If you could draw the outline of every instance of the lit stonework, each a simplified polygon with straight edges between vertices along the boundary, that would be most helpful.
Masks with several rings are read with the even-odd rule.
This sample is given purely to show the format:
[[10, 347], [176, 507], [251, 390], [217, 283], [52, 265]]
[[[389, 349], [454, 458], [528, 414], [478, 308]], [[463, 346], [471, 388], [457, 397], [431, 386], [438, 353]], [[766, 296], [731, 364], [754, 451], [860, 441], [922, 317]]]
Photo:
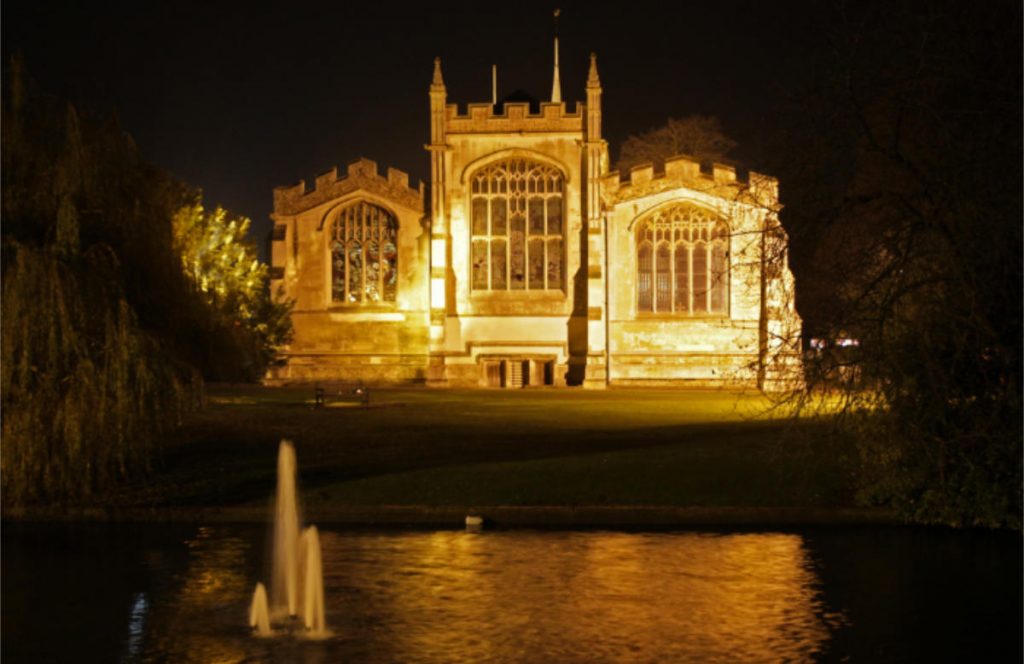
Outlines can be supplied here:
[[785, 235], [778, 223], [777, 181], [754, 173], [741, 183], [732, 168], [715, 164], [707, 174], [686, 156], [668, 160], [662, 174], [649, 166], [634, 168], [625, 181], [608, 170], [608, 146], [601, 136], [601, 86], [595, 59], [592, 55], [584, 103], [544, 102], [532, 113], [528, 103], [471, 104], [464, 108], [448, 103], [439, 59], [430, 85], [431, 159], [430, 203], [424, 211], [423, 189], [409, 189], [406, 175], [392, 170], [383, 178], [372, 161], [358, 160], [341, 179], [333, 171], [319, 178], [312, 192], [301, 185], [275, 190], [272, 287], [295, 299], [295, 338], [286, 353], [286, 364], [267, 377], [272, 381], [359, 380], [382, 383], [421, 382], [434, 386], [647, 385], [779, 384], [799, 366], [799, 320], [793, 307], [793, 280], [786, 263]]
[[[716, 164], [705, 174], [697, 161], [682, 156], [666, 161], [664, 172], [656, 175], [650, 165], [634, 168], [624, 183], [616, 172], [602, 178], [602, 192], [607, 223], [609, 288], [610, 381], [619, 384], [653, 384], [682, 381], [689, 384], [739, 383], [775, 385], [790, 378], [798, 358], [800, 322], [793, 305], [793, 280], [787, 266], [784, 233], [778, 225], [777, 181], [752, 172], [748, 182], [738, 182], [733, 168]], [[762, 282], [769, 294], [762, 308]]]
[[295, 334], [286, 352], [286, 366], [273, 369], [268, 379], [279, 382], [338, 379], [377, 382], [422, 382], [428, 361], [428, 279], [424, 258], [428, 253], [428, 234], [423, 217], [423, 191], [409, 188], [407, 174], [389, 168], [386, 177], [378, 175], [376, 163], [363, 159], [350, 164], [345, 175], [339, 177], [334, 169], [318, 177], [312, 190], [307, 191], [304, 183], [274, 190], [274, 198], [271, 289], [296, 301], [292, 316]]

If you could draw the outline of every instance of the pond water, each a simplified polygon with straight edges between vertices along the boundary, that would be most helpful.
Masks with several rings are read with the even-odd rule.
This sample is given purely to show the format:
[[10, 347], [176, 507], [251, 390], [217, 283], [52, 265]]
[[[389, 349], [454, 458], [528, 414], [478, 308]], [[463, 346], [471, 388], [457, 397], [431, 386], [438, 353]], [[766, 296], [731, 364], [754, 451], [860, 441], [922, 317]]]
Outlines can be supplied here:
[[1022, 549], [1019, 535], [904, 528], [836, 528], [779, 532], [708, 532], [502, 531], [321, 531], [329, 637], [318, 641], [288, 635], [252, 637], [245, 621], [255, 582], [269, 578], [267, 528], [240, 526], [52, 526], [4, 524], [2, 535], [2, 659], [6, 662], [85, 661], [477, 662], [882, 661], [1022, 661]]

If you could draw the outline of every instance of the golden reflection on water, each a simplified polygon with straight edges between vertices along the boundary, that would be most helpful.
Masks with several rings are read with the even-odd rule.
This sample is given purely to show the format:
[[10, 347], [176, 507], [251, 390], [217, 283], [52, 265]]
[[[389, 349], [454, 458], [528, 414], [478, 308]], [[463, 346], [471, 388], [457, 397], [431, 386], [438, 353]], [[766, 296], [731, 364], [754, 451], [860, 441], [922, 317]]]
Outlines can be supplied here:
[[[228, 535], [217, 529], [202, 526], [195, 536], [185, 542], [189, 550], [189, 559], [175, 597], [171, 601], [154, 605], [148, 622], [153, 633], [154, 641], [145, 658], [155, 661], [200, 661], [210, 663], [240, 662], [246, 659], [244, 644], [237, 638], [226, 638], [220, 626], [224, 616], [239, 620], [245, 617], [239, 607], [247, 602], [246, 554], [251, 545], [243, 539]], [[221, 616], [216, 620], [210, 620], [214, 616]]]
[[801, 536], [789, 534], [673, 534], [490, 532], [477, 535], [459, 532], [343, 533], [326, 531], [322, 536], [328, 626], [335, 637], [325, 642], [306, 642], [290, 637], [255, 639], [244, 626], [245, 609], [260, 570], [246, 566], [246, 550], [262, 550], [262, 543], [210, 532], [196, 538], [178, 593], [165, 607], [166, 616], [151, 621], [150, 658], [201, 661], [258, 661], [283, 658], [292, 661], [335, 661], [502, 662], [811, 661], [820, 653], [839, 617], [826, 614], [812, 566]]
[[439, 533], [409, 544], [410, 561], [386, 588], [391, 620], [404, 626], [393, 633], [390, 648], [397, 659], [415, 656], [423, 661], [443, 661], [455, 653], [462, 662], [493, 659], [524, 661], [534, 652], [556, 661], [762, 660], [766, 659], [809, 660], [820, 650], [829, 633], [815, 589], [815, 581], [800, 536], [773, 534], [735, 535], [534, 534], [506, 533], [472, 536]]

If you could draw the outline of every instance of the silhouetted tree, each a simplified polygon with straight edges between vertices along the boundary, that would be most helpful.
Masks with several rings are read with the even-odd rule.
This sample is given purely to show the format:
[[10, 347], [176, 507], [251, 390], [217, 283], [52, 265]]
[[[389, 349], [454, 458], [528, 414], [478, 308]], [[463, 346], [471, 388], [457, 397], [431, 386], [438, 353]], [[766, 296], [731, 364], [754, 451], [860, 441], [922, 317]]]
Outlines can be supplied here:
[[652, 129], [639, 135], [628, 137], [621, 146], [619, 159], [615, 167], [622, 172], [627, 174], [630, 168], [645, 163], [661, 164], [668, 158], [679, 155], [688, 155], [703, 162], [712, 161], [723, 161], [736, 145], [735, 141], [724, 134], [718, 119], [712, 116], [691, 115], [681, 118], [669, 118], [664, 126]]
[[814, 264], [799, 283], [802, 303], [818, 301], [812, 324], [818, 338], [854, 337], [860, 345], [815, 355], [811, 375], [841, 389], [844, 402], [839, 423], [856, 442], [853, 459], [864, 502], [893, 505], [912, 520], [1021, 528], [1022, 212], [1021, 9], [1018, 3], [995, 3], [980, 10], [967, 5], [939, 4], [914, 7], [866, 4], [836, 9], [827, 28], [833, 58], [821, 62], [815, 90], [801, 99], [800, 125], [787, 138], [786, 159], [776, 167], [785, 182], [801, 182], [786, 202], [785, 221], [791, 232], [816, 245]]

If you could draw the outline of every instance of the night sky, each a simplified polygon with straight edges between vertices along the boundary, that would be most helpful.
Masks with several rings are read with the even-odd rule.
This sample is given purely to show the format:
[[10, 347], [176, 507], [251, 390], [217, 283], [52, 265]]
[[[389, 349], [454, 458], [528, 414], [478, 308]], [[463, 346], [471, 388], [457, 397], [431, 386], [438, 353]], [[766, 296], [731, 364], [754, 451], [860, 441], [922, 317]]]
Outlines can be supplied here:
[[[146, 159], [203, 191], [207, 208], [218, 204], [253, 219], [253, 239], [261, 244], [269, 229], [273, 187], [294, 183], [363, 156], [410, 173], [413, 183], [428, 176], [428, 89], [435, 55], [442, 58], [449, 103], [489, 102], [492, 64], [498, 65], [499, 97], [520, 88], [543, 100], [551, 94], [553, 3], [451, 3], [434, 10], [425, 3], [411, 8], [394, 3], [91, 3], [6, 2], [2, 9], [4, 59], [19, 49], [29, 72], [41, 89], [91, 108], [114, 109]], [[734, 155], [742, 165], [762, 170], [777, 114], [801, 84], [818, 38], [808, 3], [629, 3], [602, 8], [586, 3], [561, 3], [559, 26], [563, 98], [571, 105], [582, 98], [589, 52], [597, 53], [604, 94], [604, 129], [615, 160], [621, 140], [677, 117], [698, 113], [719, 116], [726, 132], [740, 144]]]

